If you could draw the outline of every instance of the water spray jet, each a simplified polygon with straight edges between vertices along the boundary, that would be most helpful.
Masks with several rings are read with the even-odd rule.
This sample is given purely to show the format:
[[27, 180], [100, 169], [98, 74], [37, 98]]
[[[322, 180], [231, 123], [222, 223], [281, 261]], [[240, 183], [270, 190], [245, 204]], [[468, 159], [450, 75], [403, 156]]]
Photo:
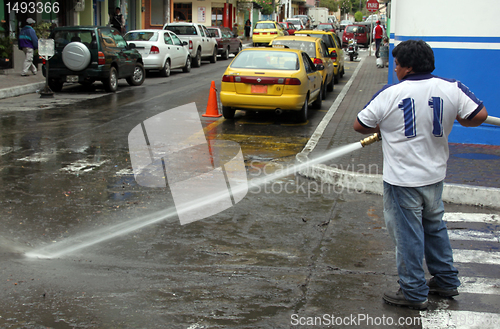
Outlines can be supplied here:
[[[65, 240], [25, 253], [27, 258], [48, 259], [57, 258], [111, 239], [176, 216], [195, 209], [208, 206], [227, 197], [227, 193], [217, 193], [207, 197], [199, 199], [147, 215], [118, 224], [106, 227]], [[308, 159], [303, 163], [279, 170], [272, 174], [262, 178], [256, 178], [248, 181], [247, 184], [241, 184], [231, 189], [234, 194], [253, 187], [259, 187], [272, 181], [294, 174], [305, 169], [310, 166], [324, 162], [351, 153], [375, 142], [381, 140], [380, 134], [376, 133], [359, 141], [345, 145], [329, 151], [319, 157], [312, 159]]]

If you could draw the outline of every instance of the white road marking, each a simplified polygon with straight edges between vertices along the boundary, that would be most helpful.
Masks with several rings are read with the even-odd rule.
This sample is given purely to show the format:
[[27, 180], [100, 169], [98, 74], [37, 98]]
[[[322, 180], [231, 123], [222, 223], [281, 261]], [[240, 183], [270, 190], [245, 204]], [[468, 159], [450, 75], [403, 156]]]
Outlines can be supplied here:
[[500, 224], [500, 215], [496, 214], [473, 213], [445, 213], [443, 219], [444, 221], [451, 222], [482, 222], [487, 223]]
[[500, 231], [482, 232], [474, 230], [465, 229], [448, 229], [448, 233], [450, 240], [458, 240], [479, 241], [496, 242], [496, 243], [500, 242]]
[[453, 254], [454, 262], [463, 263], [476, 263], [487, 264], [500, 265], [500, 252], [490, 252], [479, 250], [454, 249], [453, 249]]

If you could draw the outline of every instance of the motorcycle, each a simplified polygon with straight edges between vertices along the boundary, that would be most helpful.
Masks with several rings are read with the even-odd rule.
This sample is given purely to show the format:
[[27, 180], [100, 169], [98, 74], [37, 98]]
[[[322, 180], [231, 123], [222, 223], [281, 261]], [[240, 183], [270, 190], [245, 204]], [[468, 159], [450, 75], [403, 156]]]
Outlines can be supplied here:
[[350, 59], [350, 61], [354, 61], [354, 59], [356, 59], [358, 55], [358, 48], [356, 34], [355, 32], [354, 37], [355, 38], [349, 39], [348, 44], [347, 51], [349, 55]]

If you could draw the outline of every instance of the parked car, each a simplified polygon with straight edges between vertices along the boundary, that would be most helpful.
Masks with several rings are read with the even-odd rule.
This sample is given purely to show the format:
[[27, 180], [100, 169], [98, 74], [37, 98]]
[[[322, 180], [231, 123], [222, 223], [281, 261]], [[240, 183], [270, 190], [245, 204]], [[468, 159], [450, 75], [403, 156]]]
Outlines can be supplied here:
[[215, 38], [211, 36], [207, 29], [204, 25], [190, 22], [174, 22], [172, 23], [166, 23], [163, 27], [164, 30], [169, 30], [175, 33], [182, 41], [186, 41], [188, 43], [188, 47], [192, 61], [192, 66], [197, 67], [201, 66], [201, 60], [208, 60], [212, 63], [216, 63], [217, 59], [218, 47]]
[[355, 22], [348, 20], [342, 20], [340, 23], [340, 30], [343, 31], [345, 30], [346, 26], [351, 25]]
[[345, 71], [344, 66], [344, 52], [342, 48], [340, 40], [336, 33], [317, 30], [304, 30], [298, 31], [295, 35], [313, 36], [321, 38], [325, 43], [328, 48], [330, 56], [334, 63], [334, 83], [338, 83], [340, 78], [344, 75]]
[[326, 31], [336, 33], [336, 29], [333, 23], [321, 23], [317, 25], [316, 28], [318, 30]]
[[[48, 83], [51, 90], [56, 92], [61, 90], [66, 82], [91, 84], [97, 81], [102, 81], [106, 90], [110, 92], [116, 91], [118, 86], [118, 79], [125, 78], [130, 85], [135, 86], [141, 85], [145, 78], [145, 73], [141, 54], [135, 49], [135, 45], [127, 43], [118, 30], [111, 27], [85, 26], [69, 26], [67, 27], [56, 27], [51, 33], [49, 38], [54, 39], [55, 49], [54, 56], [49, 59], [49, 79]], [[46, 76], [46, 65], [43, 65], [42, 70], [44, 76]]]
[[302, 20], [299, 18], [289, 18], [285, 20], [285, 22], [290, 23], [294, 25], [297, 31], [305, 29], [305, 25], [304, 25]]
[[315, 65], [316, 64], [322, 64], [324, 68], [321, 72], [322, 76], [322, 98], [326, 99], [326, 91], [334, 91], [334, 66], [327, 47], [321, 38], [306, 36], [297, 36], [287, 36], [275, 38], [271, 43], [274, 46], [282, 45], [292, 49], [298, 49], [307, 53]]
[[277, 23], [273, 21], [258, 21], [255, 25], [253, 32], [252, 39], [254, 46], [263, 45], [267, 45], [275, 38], [279, 36], [284, 36], [284, 31], [281, 26]]
[[288, 35], [293, 35], [297, 29], [297, 28], [293, 23], [289, 22], [280, 22], [284, 28], [288, 33]]
[[350, 25], [346, 27], [342, 36], [342, 43], [343, 47], [347, 47], [349, 39], [354, 39], [355, 37], [358, 45], [362, 45], [367, 48], [369, 45], [370, 41], [369, 30], [366, 26], [358, 24], [354, 25]]
[[295, 111], [297, 121], [302, 122], [307, 121], [308, 108], [310, 104], [317, 108], [321, 107], [322, 100], [321, 93], [322, 77], [320, 71], [324, 69], [322, 64], [315, 65], [306, 53], [300, 50], [284, 48], [247, 48], [240, 52], [227, 68], [222, 78], [220, 97], [223, 115], [227, 119], [233, 119], [237, 108], [249, 111], [273, 111], [280, 112], [284, 110]]
[[191, 58], [187, 47], [187, 42], [182, 42], [174, 32], [163, 30], [145, 29], [147, 30], [132, 30], [125, 34], [124, 38], [127, 42], [135, 44], [137, 50], [141, 53], [144, 65], [145, 71], [154, 70], [159, 70], [162, 76], [169, 77], [172, 69], [182, 69], [184, 73], [190, 72], [191, 68]]
[[237, 55], [242, 49], [242, 44], [240, 39], [227, 27], [223, 27], [213, 26], [206, 29], [213, 34], [217, 42], [218, 48], [218, 54], [222, 56], [220, 57], [224, 60], [228, 59], [230, 53]]

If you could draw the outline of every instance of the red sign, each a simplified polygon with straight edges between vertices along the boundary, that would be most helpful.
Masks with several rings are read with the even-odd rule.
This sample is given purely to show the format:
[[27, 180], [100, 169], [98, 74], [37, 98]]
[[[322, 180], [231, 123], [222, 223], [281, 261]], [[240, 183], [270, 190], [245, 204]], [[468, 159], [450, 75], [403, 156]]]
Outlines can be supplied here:
[[377, 0], [368, 0], [366, 4], [367, 10], [370, 12], [374, 12], [378, 11], [379, 7], [379, 4]]

